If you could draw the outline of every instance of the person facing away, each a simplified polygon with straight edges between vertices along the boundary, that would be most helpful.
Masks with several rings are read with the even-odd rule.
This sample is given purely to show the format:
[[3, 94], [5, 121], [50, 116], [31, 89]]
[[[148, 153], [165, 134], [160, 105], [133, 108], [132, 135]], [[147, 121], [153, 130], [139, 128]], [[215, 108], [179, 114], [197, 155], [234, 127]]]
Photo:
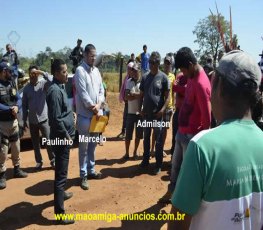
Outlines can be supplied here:
[[214, 77], [211, 101], [214, 114], [219, 124], [218, 127], [198, 133], [189, 143], [174, 193], [172, 197], [172, 213], [181, 212], [186, 214], [184, 221], [178, 221], [170, 222], [168, 229], [191, 229], [200, 230], [207, 229], [220, 230], [224, 229], [239, 230], [262, 229], [263, 225], [263, 187], [262, 172], [263, 160], [262, 156], [263, 148], [263, 133], [256, 125], [252, 119], [253, 112], [260, 106], [262, 115], [262, 98], [258, 90], [260, 82], [261, 76], [259, 68], [254, 60], [246, 53], [242, 51], [236, 50], [228, 53], [222, 57], [216, 70]]
[[209, 80], [205, 72], [202, 67], [198, 64], [197, 60], [193, 53], [191, 49], [187, 47], [182, 47], [177, 53], [175, 57], [175, 63], [177, 70], [179, 67], [181, 71], [188, 79], [183, 103], [180, 109], [178, 120], [178, 125], [179, 127], [176, 136], [176, 140], [174, 153], [172, 159], [171, 182], [168, 189], [172, 192], [174, 190], [176, 182], [178, 176], [185, 151], [188, 144], [191, 138], [196, 134], [202, 130], [210, 128], [211, 116], [211, 105], [210, 101], [211, 93], [211, 85]]
[[[53, 81], [47, 92], [46, 100], [48, 108], [48, 116], [50, 128], [50, 139], [54, 142], [52, 146], [55, 156], [55, 169], [54, 192], [54, 214], [65, 214], [64, 201], [65, 200], [70, 198], [74, 195], [70, 192], [64, 192], [67, 179], [70, 147], [74, 138], [75, 134], [74, 119], [72, 110], [68, 103], [68, 99], [67, 94], [65, 88], [65, 84], [68, 80], [68, 76], [67, 67], [66, 63], [61, 59], [54, 59], [54, 60], [51, 66], [51, 72], [53, 76]], [[57, 224], [71, 224], [75, 221], [70, 219], [65, 218], [64, 220], [57, 221]]]
[[143, 160], [140, 165], [141, 168], [146, 168], [149, 166], [150, 150], [150, 139], [152, 128], [154, 133], [156, 142], [155, 143], [155, 153], [156, 163], [154, 171], [156, 175], [160, 173], [163, 161], [163, 130], [162, 125], [155, 125], [158, 124], [162, 124], [164, 112], [169, 102], [170, 97], [169, 96], [170, 85], [166, 74], [159, 70], [161, 58], [160, 54], [157, 52], [152, 52], [149, 60], [150, 66], [150, 72], [142, 77], [141, 83], [140, 85], [141, 97], [143, 101], [143, 108], [141, 112], [145, 121], [149, 124], [144, 127], [144, 147]]
[[[22, 103], [23, 119], [24, 124], [23, 127], [24, 129], [28, 128], [27, 120], [28, 118], [31, 137], [32, 142], [35, 156], [36, 165], [35, 169], [40, 170], [43, 164], [42, 156], [40, 150], [40, 138], [39, 134], [40, 130], [43, 138], [50, 139], [50, 128], [48, 122], [48, 114], [46, 100], [46, 95], [48, 88], [51, 83], [48, 78], [48, 73], [39, 70], [38, 66], [33, 65], [28, 68], [29, 73], [30, 81], [25, 87], [23, 91]], [[46, 147], [51, 167], [54, 168], [55, 162], [54, 154], [50, 145], [46, 145]], [[44, 76], [40, 79], [40, 75]]]
[[[94, 66], [96, 58], [96, 49], [93, 44], [89, 44], [85, 46], [84, 55], [84, 59], [81, 65], [77, 68], [76, 73], [75, 83], [76, 89], [76, 102], [77, 124], [77, 128], [80, 137], [88, 138], [92, 135], [95, 136], [98, 134], [91, 134], [89, 130], [91, 123], [92, 117], [95, 116], [97, 117], [103, 114], [102, 108], [101, 106], [105, 99], [104, 96], [104, 90], [101, 75], [97, 67]], [[88, 183], [88, 179], [101, 179], [102, 176], [100, 172], [96, 172], [95, 167], [95, 151], [97, 142], [91, 140], [89, 141], [83, 141], [79, 143], [79, 156], [80, 178], [80, 187], [84, 190], [89, 189]]]
[[0, 64], [0, 189], [6, 188], [6, 168], [5, 163], [7, 159], [8, 149], [9, 151], [9, 144], [11, 148], [11, 157], [14, 168], [14, 178], [22, 178], [27, 177], [27, 173], [26, 173], [20, 169], [20, 158], [19, 156], [20, 150], [19, 127], [17, 118], [17, 114], [21, 106], [21, 98], [16, 90], [15, 82], [11, 78], [11, 74], [12, 68], [5, 62], [0, 63]]
[[72, 72], [75, 73], [77, 67], [81, 62], [83, 58], [83, 48], [81, 47], [82, 41], [83, 40], [79, 39], [77, 41], [77, 45], [73, 50], [70, 55], [70, 59], [71, 59], [73, 63], [73, 67]]

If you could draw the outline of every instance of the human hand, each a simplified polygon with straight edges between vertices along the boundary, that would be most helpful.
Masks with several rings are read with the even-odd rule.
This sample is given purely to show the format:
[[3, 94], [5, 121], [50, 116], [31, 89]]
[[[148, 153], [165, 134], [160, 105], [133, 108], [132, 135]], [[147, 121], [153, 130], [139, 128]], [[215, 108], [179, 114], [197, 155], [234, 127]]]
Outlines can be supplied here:
[[35, 76], [43, 75], [45, 73], [43, 71], [35, 69], [33, 69], [30, 71], [30, 75]]
[[26, 129], [28, 129], [28, 125], [27, 122], [24, 122], [23, 127], [24, 132]]
[[156, 118], [160, 118], [163, 117], [164, 111], [162, 109], [156, 113]]
[[18, 108], [18, 106], [13, 106], [11, 107], [12, 115], [16, 118], [17, 118]]
[[98, 115], [97, 113], [96, 117], [96, 121], [98, 121], [101, 115]]
[[75, 112], [73, 112], [73, 115], [74, 127], [76, 127], [76, 122], [77, 116]]
[[141, 116], [141, 117], [145, 117], [143, 116], [145, 115], [142, 109], [139, 113]]
[[98, 113], [100, 109], [100, 104], [96, 104], [93, 108], [92, 110], [94, 114], [98, 114]]

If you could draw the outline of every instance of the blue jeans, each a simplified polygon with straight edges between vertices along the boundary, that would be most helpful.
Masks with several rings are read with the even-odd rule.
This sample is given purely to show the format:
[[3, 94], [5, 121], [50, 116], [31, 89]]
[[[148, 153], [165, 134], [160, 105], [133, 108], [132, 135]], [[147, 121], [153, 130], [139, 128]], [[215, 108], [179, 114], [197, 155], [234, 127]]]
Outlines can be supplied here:
[[[155, 128], [149, 127], [144, 127], [144, 140], [143, 145], [144, 149], [143, 158], [143, 164], [147, 164], [149, 163], [150, 153], [151, 134], [152, 130], [152, 128], [155, 136], [156, 143], [155, 141], [155, 148], [156, 168], [161, 168], [163, 161], [163, 131], [162, 127], [153, 127]], [[145, 119], [147, 123], [148, 121], [153, 122], [153, 120], [162, 121], [162, 119], [148, 118], [146, 117]]]
[[171, 155], [173, 155], [175, 147], [175, 142], [176, 142], [175, 140], [178, 129], [178, 122], [179, 112], [179, 108], [176, 108], [176, 110], [173, 115], [172, 124], [172, 140]]
[[[95, 150], [97, 143], [95, 142], [89, 142], [83, 141], [85, 142], [79, 142], [79, 157], [80, 177], [82, 178], [87, 175], [90, 174], [94, 174], [95, 172]], [[88, 137], [90, 136], [89, 129], [92, 117], [90, 118], [79, 115], [78, 114], [77, 121], [77, 129], [80, 136], [85, 135], [83, 136]]]
[[175, 145], [175, 149], [172, 158], [172, 165], [170, 182], [169, 189], [172, 193], [173, 192], [175, 187], [180, 170], [183, 159], [183, 156], [186, 151], [188, 144], [194, 135], [192, 134], [183, 134], [178, 131], [175, 138], [176, 142]]

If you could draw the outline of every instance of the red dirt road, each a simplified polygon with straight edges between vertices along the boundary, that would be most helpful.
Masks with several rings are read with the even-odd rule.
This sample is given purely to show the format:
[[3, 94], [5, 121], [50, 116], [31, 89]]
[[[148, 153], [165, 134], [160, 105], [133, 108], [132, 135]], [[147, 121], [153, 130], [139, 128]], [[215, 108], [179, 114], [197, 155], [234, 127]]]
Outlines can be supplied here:
[[[108, 100], [111, 111], [110, 121], [104, 134], [107, 138], [107, 142], [102, 146], [98, 146], [96, 150], [96, 170], [102, 172], [104, 176], [102, 180], [89, 180], [90, 189], [86, 191], [82, 190], [79, 186], [78, 148], [73, 148], [70, 153], [69, 172], [67, 186], [67, 190], [74, 193], [74, 197], [65, 202], [66, 212], [74, 214], [104, 213], [115, 214], [129, 214], [134, 213], [147, 214], [170, 213], [171, 205], [164, 205], [156, 202], [166, 193], [169, 178], [167, 172], [169, 168], [170, 154], [164, 160], [164, 166], [161, 174], [154, 176], [151, 169], [154, 167], [155, 159], [151, 159], [151, 166], [149, 171], [141, 171], [138, 166], [141, 160], [134, 161], [130, 160], [125, 162], [120, 159], [124, 154], [124, 141], [115, 138], [121, 129], [123, 105], [118, 102], [116, 93], [108, 93]], [[86, 229], [90, 230], [97, 229], [166, 229], [166, 221], [127, 221], [115, 220], [111, 222], [103, 221], [84, 221], [86, 220], [76, 221], [74, 225], [66, 226], [60, 226], [54, 225], [53, 202], [53, 186], [54, 172], [49, 166], [46, 150], [42, 148], [42, 155], [44, 159], [43, 170], [38, 172], [34, 171], [35, 162], [32, 150], [22, 150], [21, 155], [22, 162], [21, 165], [29, 174], [28, 178], [22, 179], [16, 179], [12, 178], [13, 170], [11, 159], [7, 160], [7, 188], [4, 190], [0, 190], [0, 229], [79, 229]], [[169, 130], [165, 148], [165, 150], [170, 149], [171, 145], [171, 130]], [[139, 148], [140, 155], [142, 155], [142, 141]], [[133, 149], [133, 141], [129, 153], [131, 156]]]

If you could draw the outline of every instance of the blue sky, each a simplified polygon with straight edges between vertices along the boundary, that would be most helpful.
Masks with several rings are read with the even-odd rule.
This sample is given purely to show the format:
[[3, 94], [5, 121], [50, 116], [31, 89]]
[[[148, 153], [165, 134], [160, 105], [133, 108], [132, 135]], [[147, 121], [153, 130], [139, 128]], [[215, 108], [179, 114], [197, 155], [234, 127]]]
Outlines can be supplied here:
[[[21, 37], [16, 46], [17, 52], [24, 56], [33, 56], [40, 51], [44, 51], [46, 46], [50, 46], [54, 52], [66, 46], [73, 48], [76, 44], [76, 40], [80, 37], [83, 41], [83, 46], [91, 42], [96, 46], [98, 54], [99, 52], [115, 53], [119, 51], [125, 54], [129, 54], [133, 52], [137, 55], [142, 51], [143, 44], [147, 44], [149, 52], [156, 50], [160, 52], [162, 56], [169, 51], [174, 52], [183, 46], [188, 46], [193, 49], [198, 48], [198, 45], [194, 43], [195, 37], [192, 32], [200, 19], [207, 17], [210, 13], [209, 8], [216, 13], [215, 1], [211, 0], [132, 0], [128, 1], [120, 0], [63, 0], [45, 0], [40, 1], [34, 0], [0, 0], [1, 6], [0, 48], [4, 48], [5, 44], [9, 43], [8, 34], [12, 31], [16, 31]], [[220, 12], [229, 20], [229, 7], [231, 4], [233, 23], [233, 33], [238, 34], [239, 43], [242, 49], [248, 52], [257, 60], [259, 60], [258, 54], [262, 52], [263, 46], [263, 41], [260, 36], [263, 36], [262, 16], [263, 0], [218, 0], [217, 3]]]

